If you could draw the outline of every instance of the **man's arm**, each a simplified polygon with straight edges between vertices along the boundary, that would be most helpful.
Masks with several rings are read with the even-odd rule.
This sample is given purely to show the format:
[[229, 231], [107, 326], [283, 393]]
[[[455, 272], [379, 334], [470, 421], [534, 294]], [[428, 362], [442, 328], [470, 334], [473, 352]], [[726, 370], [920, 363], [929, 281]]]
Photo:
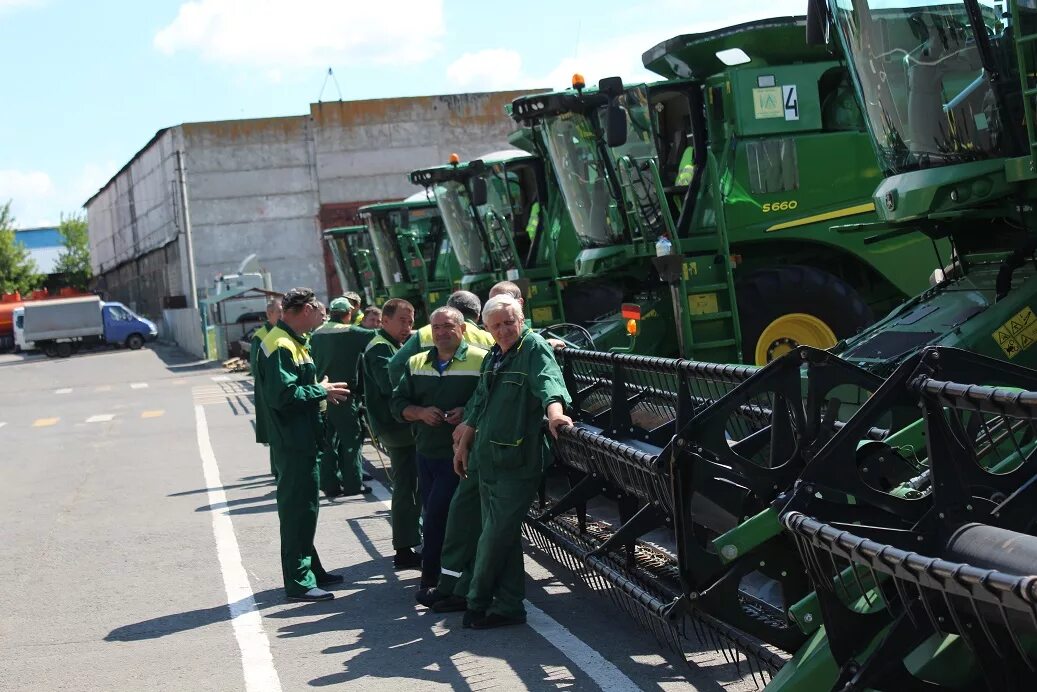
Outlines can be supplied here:
[[276, 348], [265, 357], [262, 381], [264, 400], [271, 408], [284, 411], [306, 403], [323, 400], [327, 395], [325, 388], [319, 384], [307, 385], [299, 385], [297, 372], [290, 353], [285, 348]]
[[393, 384], [399, 381], [406, 371], [409, 358], [421, 351], [420, 338], [419, 334], [415, 332], [388, 361], [388, 376]]

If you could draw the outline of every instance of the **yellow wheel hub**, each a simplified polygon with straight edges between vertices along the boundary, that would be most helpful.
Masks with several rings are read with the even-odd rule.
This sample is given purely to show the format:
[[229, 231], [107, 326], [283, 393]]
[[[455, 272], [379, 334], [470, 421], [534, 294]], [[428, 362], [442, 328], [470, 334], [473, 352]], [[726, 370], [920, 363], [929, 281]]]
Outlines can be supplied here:
[[829, 326], [823, 321], [812, 315], [801, 313], [790, 313], [779, 317], [770, 323], [762, 332], [757, 342], [754, 355], [756, 365], [763, 365], [787, 353], [798, 346], [810, 346], [823, 349], [831, 348], [839, 341]]

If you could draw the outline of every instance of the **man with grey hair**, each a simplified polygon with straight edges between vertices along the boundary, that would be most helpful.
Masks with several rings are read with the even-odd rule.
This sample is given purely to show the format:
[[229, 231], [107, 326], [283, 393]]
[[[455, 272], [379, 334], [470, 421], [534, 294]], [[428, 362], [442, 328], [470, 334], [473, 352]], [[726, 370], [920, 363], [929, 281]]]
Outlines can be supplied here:
[[[257, 373], [261, 365], [260, 361], [264, 358], [262, 347], [263, 340], [274, 327], [282, 317], [281, 297], [279, 295], [269, 299], [266, 308], [266, 322], [255, 331], [251, 339], [249, 361], [251, 374], [255, 383], [257, 383]], [[267, 424], [268, 414], [262, 396], [262, 390], [254, 383], [255, 436], [257, 443], [268, 445]], [[278, 474], [271, 451], [270, 458], [270, 473], [277, 482]]]
[[[494, 343], [491, 335], [476, 325], [480, 315], [481, 301], [475, 294], [464, 290], [459, 290], [451, 294], [447, 301], [447, 306], [454, 308], [461, 313], [467, 325], [464, 335], [465, 341], [489, 349]], [[434, 343], [431, 324], [423, 327], [404, 344], [389, 363], [389, 375], [393, 383], [398, 382], [405, 370], [409, 359], [413, 356], [432, 347]]]
[[535, 495], [545, 467], [546, 447], [541, 425], [546, 414], [551, 435], [556, 436], [561, 428], [573, 423], [563, 410], [571, 402], [551, 346], [526, 326], [520, 302], [509, 294], [491, 297], [483, 308], [483, 320], [496, 342], [483, 367], [477, 389], [465, 409], [463, 421], [455, 433], [455, 470], [462, 476], [477, 472], [483, 517], [468, 593], [463, 626], [484, 629], [525, 622], [524, 597], [524, 572], [521, 543], [521, 523]]
[[464, 409], [478, 382], [481, 366], [488, 350], [467, 343], [463, 338], [467, 325], [461, 312], [452, 307], [441, 307], [433, 312], [430, 319], [435, 345], [409, 358], [405, 372], [394, 389], [390, 408], [396, 419], [413, 423], [420, 493], [424, 510], [422, 561], [422, 575], [419, 593], [436, 587], [440, 577], [440, 559], [449, 508], [459, 479], [453, 471], [453, 453], [452, 432], [461, 419]]

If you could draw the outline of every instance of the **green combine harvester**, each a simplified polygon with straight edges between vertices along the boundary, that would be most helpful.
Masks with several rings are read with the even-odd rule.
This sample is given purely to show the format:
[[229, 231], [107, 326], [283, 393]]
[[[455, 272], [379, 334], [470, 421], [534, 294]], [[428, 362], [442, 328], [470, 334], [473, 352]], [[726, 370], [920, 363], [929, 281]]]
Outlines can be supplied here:
[[570, 275], [578, 248], [563, 202], [542, 160], [524, 151], [506, 150], [487, 154], [471, 161], [461, 162], [455, 153], [450, 164], [415, 171], [410, 174], [411, 183], [425, 187], [434, 196], [463, 272], [460, 286], [485, 298], [493, 284], [508, 279], [519, 284], [528, 298], [527, 312], [537, 327], [565, 322], [559, 278]]
[[385, 291], [380, 303], [376, 295], [375, 303], [379, 305], [389, 298], [404, 298], [415, 306], [417, 323], [427, 322], [428, 315], [437, 308], [443, 306], [461, 276], [460, 268], [435, 201], [422, 192], [410, 196], [401, 201], [367, 205], [358, 210], [361, 217], [366, 221], [373, 253]]
[[600, 278], [612, 289], [595, 302], [615, 312], [623, 302], [639, 303], [645, 315], [656, 315], [679, 328], [666, 330], [669, 338], [643, 353], [676, 354], [702, 361], [765, 363], [801, 344], [827, 348], [865, 328], [878, 315], [927, 287], [927, 279], [949, 256], [948, 247], [919, 233], [875, 229], [869, 233], [832, 231], [832, 225], [877, 221], [871, 195], [881, 178], [844, 66], [826, 48], [805, 45], [803, 18], [778, 18], [672, 39], [645, 53], [645, 66], [670, 79], [652, 84], [624, 84], [617, 78], [602, 79], [597, 88], [586, 88], [578, 74], [570, 91], [521, 97], [512, 103], [512, 117], [538, 134], [537, 140], [556, 172], [582, 248], [574, 266], [577, 278]]
[[323, 235], [330, 248], [339, 280], [343, 291], [353, 291], [365, 297], [365, 304], [382, 304], [387, 298], [378, 268], [375, 261], [367, 226], [354, 226], [330, 228], [324, 231]]
[[1031, 225], [1037, 185], [1037, 8], [972, 0], [815, 0], [804, 34], [843, 53], [883, 175], [872, 195], [877, 217], [836, 230], [840, 235], [894, 239], [924, 233], [949, 247], [936, 283], [863, 332], [827, 351], [800, 345], [763, 367], [566, 350], [559, 357], [573, 400], [575, 426], [562, 431], [555, 445], [556, 464], [526, 525], [528, 539], [577, 571], [677, 651], [690, 655], [708, 646], [723, 651], [727, 666], [717, 666], [720, 679], [748, 676], [770, 691], [875, 690], [1032, 690], [1037, 674], [1037, 371], [1032, 369], [1037, 273], [1037, 233]]

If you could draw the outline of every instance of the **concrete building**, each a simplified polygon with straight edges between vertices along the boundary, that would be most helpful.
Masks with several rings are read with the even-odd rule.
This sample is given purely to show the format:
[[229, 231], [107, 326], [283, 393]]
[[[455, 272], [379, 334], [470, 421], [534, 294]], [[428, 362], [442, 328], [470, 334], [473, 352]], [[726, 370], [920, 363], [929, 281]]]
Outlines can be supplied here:
[[[415, 191], [405, 176], [413, 169], [444, 163], [453, 151], [466, 158], [506, 147], [513, 124], [503, 107], [525, 91], [483, 93], [311, 104], [309, 115], [274, 118], [185, 124], [162, 129], [86, 203], [93, 268], [99, 290], [163, 324], [167, 335], [191, 352], [202, 354], [202, 334], [190, 292], [192, 273], [200, 300], [218, 275], [232, 273], [252, 253], [261, 270], [270, 273], [274, 290], [310, 285], [324, 296], [337, 285], [329, 254], [319, 234], [325, 228], [357, 222], [356, 208], [374, 202], [399, 199]], [[189, 229], [195, 264], [187, 261]]]

